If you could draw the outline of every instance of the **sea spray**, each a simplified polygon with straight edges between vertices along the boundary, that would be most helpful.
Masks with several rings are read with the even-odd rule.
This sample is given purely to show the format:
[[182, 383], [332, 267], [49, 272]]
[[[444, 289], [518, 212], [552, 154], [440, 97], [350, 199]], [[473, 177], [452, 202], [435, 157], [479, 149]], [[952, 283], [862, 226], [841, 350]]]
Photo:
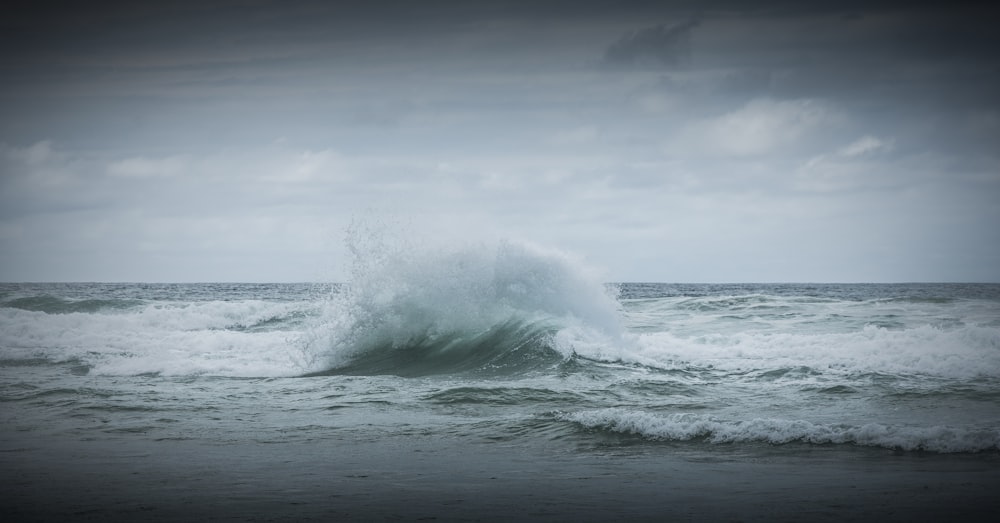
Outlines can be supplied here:
[[576, 351], [601, 352], [624, 336], [615, 288], [602, 283], [595, 272], [569, 254], [507, 239], [493, 244], [437, 244], [362, 221], [349, 227], [347, 244], [351, 257], [349, 282], [331, 302], [325, 332], [313, 341], [328, 346], [328, 356], [317, 361], [317, 372], [383, 373], [408, 375], [491, 369], [501, 373], [571, 357]]

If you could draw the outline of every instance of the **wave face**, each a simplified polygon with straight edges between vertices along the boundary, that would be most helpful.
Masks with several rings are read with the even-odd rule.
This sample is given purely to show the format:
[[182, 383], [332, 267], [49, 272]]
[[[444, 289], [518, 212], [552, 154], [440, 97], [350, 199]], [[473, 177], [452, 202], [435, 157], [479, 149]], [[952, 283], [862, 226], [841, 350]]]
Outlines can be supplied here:
[[494, 246], [418, 247], [406, 240], [388, 241], [386, 233], [354, 227], [348, 243], [354, 259], [350, 279], [343, 292], [333, 297], [326, 322], [313, 333], [312, 349], [330, 347], [329, 353], [317, 352], [318, 374], [392, 374], [407, 376], [471, 372], [501, 375], [551, 367], [592, 346], [605, 346], [623, 338], [619, 305], [614, 294], [616, 289], [602, 284], [592, 272], [566, 254], [519, 243], [503, 241]]
[[565, 359], [555, 344], [556, 329], [536, 324], [524, 324], [512, 321], [502, 324], [494, 325], [481, 332], [463, 331], [438, 332], [428, 331], [422, 334], [413, 334], [402, 342], [367, 338], [361, 345], [349, 348], [355, 353], [346, 364], [327, 370], [308, 374], [308, 376], [337, 375], [374, 375], [389, 374], [408, 377], [441, 374], [461, 374], [494, 375], [520, 374], [534, 370], [554, 367]]

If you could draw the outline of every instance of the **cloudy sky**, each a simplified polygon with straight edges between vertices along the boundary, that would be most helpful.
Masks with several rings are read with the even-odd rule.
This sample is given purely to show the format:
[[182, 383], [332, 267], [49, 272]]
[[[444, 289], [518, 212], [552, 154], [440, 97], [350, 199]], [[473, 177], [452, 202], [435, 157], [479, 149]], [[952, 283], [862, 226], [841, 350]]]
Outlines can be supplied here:
[[342, 279], [346, 273], [345, 231], [353, 221], [392, 218], [417, 235], [457, 242], [521, 240], [573, 252], [618, 281], [715, 282], [758, 281], [1000, 281], [1000, 65], [996, 10], [958, 2], [837, 2], [753, 1], [357, 2], [210, 0], [156, 6], [145, 3], [14, 2], [0, 22], [0, 281], [304, 281]]

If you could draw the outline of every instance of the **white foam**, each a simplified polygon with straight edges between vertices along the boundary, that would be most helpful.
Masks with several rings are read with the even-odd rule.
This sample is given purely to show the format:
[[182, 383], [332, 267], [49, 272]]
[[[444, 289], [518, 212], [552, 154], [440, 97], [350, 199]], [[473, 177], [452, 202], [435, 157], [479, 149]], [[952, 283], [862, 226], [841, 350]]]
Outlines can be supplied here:
[[632, 434], [653, 440], [685, 441], [702, 438], [714, 444], [753, 442], [784, 444], [795, 442], [818, 444], [850, 444], [908, 450], [922, 450], [945, 453], [986, 451], [1000, 449], [1000, 431], [993, 429], [976, 429], [941, 426], [893, 426], [874, 423], [862, 425], [820, 424], [802, 420], [771, 419], [723, 420], [712, 416], [686, 413], [670, 414], [659, 414], [624, 408], [609, 408], [596, 410], [562, 414], [561, 418], [592, 429], [602, 429], [625, 434]]
[[275, 330], [247, 333], [246, 328], [271, 319], [284, 317], [309, 305], [248, 300], [236, 302], [159, 303], [136, 309], [103, 313], [50, 314], [9, 308], [0, 308], [0, 341], [5, 357], [43, 358], [58, 361], [76, 360], [91, 366], [94, 373], [116, 375], [155, 373], [167, 375], [272, 376], [296, 375], [303, 371], [302, 355], [295, 350], [298, 334], [291, 331]]

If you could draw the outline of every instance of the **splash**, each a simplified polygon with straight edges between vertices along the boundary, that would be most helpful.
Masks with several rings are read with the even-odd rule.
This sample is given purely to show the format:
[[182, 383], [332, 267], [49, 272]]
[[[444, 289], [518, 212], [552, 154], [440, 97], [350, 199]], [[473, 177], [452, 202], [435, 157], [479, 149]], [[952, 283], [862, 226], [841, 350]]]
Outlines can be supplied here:
[[350, 279], [342, 292], [334, 298], [325, 334], [317, 341], [331, 349], [316, 362], [317, 374], [344, 373], [419, 375], [472, 371], [506, 373], [565, 360], [580, 350], [606, 346], [624, 333], [615, 289], [602, 284], [595, 272], [569, 254], [520, 242], [500, 241], [494, 244], [439, 244], [378, 225], [357, 222], [349, 229], [347, 243], [352, 258]]

